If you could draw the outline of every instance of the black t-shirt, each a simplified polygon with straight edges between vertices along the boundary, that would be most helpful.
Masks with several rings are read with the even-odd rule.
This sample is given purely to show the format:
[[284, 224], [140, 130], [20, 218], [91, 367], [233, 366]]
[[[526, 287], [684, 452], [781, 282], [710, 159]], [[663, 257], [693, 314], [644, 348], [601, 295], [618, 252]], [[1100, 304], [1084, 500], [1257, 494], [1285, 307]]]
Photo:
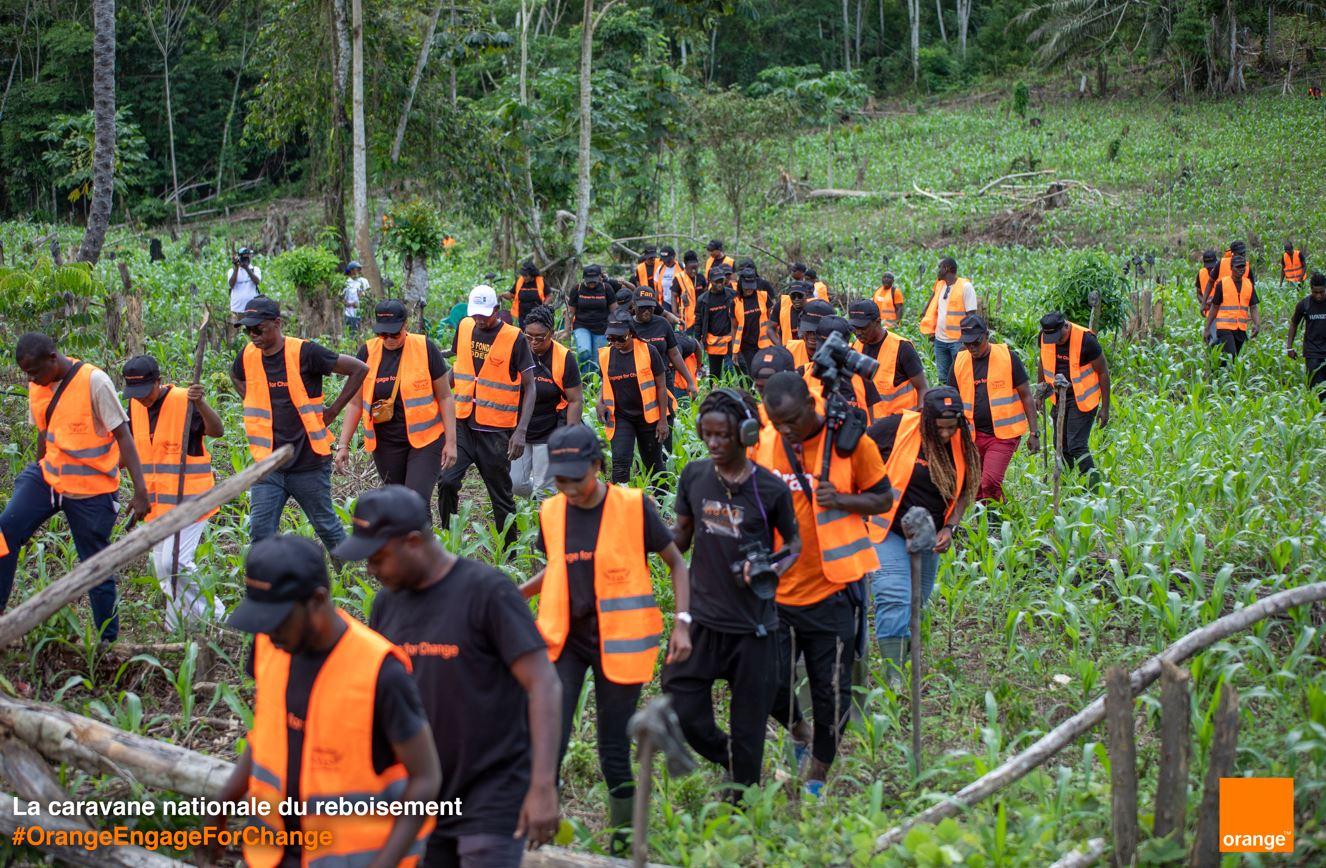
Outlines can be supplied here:
[[[294, 458], [281, 471], [288, 473], [321, 468], [331, 458], [314, 452], [303, 424], [291, 400], [286, 381], [284, 350], [261, 357], [267, 377], [273, 418], [273, 450], [290, 443], [294, 449]], [[323, 400], [323, 378], [334, 373], [339, 354], [310, 340], [305, 340], [300, 348], [299, 368], [304, 387], [311, 401], [316, 402]], [[245, 381], [242, 350], [236, 357], [231, 370], [232, 375], [241, 382]]]
[[672, 364], [669, 358], [669, 351], [678, 345], [677, 335], [672, 325], [658, 315], [654, 315], [648, 323], [632, 322], [632, 329], [637, 339], [649, 344], [658, 352], [664, 363], [665, 381], [671, 385], [672, 377]]
[[543, 303], [540, 297], [535, 278], [521, 278], [522, 281], [516, 291], [521, 315], [519, 324], [523, 327], [525, 318], [530, 310]]
[[[919, 375], [923, 372], [922, 362], [913, 344], [909, 341], [904, 341], [899, 347], [895, 368], [894, 382], [890, 385], [895, 387]], [[863, 344], [862, 353], [878, 360], [884, 341], [872, 344]]]
[[[1097, 338], [1094, 334], [1088, 333], [1083, 336], [1081, 348], [1080, 366], [1084, 368], [1103, 355], [1103, 351]], [[1056, 365], [1055, 375], [1061, 374], [1071, 382], [1069, 353], [1071, 346], [1071, 341], [1062, 345], [1056, 345], [1055, 351]], [[1071, 387], [1068, 391], [1068, 399], [1072, 402], [1072, 406], [1076, 407], [1076, 392]]]
[[[949, 505], [931, 480], [924, 445], [918, 452], [911, 477], [896, 513], [897, 518], [890, 529], [891, 534], [902, 535], [901, 519], [913, 506], [921, 506], [931, 513], [936, 528], [942, 528]], [[878, 446], [883, 461], [887, 464], [893, 449], [902, 415], [892, 415], [874, 423], [866, 432]]]
[[506, 575], [485, 564], [460, 557], [445, 577], [420, 591], [378, 591], [369, 624], [411, 656], [415, 680], [436, 741], [442, 771], [441, 800], [460, 798], [464, 815], [437, 818], [437, 832], [448, 837], [476, 834], [512, 835], [530, 780], [530, 738], [526, 692], [511, 671], [513, 663], [528, 653], [545, 651], [546, 645], [518, 588]]
[[[972, 372], [974, 383], [974, 397], [973, 420], [975, 429], [982, 433], [991, 435], [995, 433], [989, 402], [987, 384], [990, 356], [988, 352], [983, 358], [972, 357]], [[1012, 370], [1012, 381], [1015, 388], [1025, 385], [1029, 380], [1026, 370], [1017, 354], [1010, 347], [1010, 363]], [[948, 384], [957, 389], [956, 372], [951, 371]]]
[[600, 281], [594, 286], [582, 283], [572, 288], [568, 298], [569, 305], [575, 308], [573, 328], [586, 328], [593, 334], [600, 335], [605, 333], [612, 296], [609, 294], [610, 290], [604, 281]]
[[[719, 336], [732, 334], [733, 302], [737, 294], [728, 286], [723, 285], [721, 292], [707, 291], [698, 295], [696, 309], [697, 333]], [[703, 330], [707, 322], [707, 332]]]
[[763, 317], [763, 312], [757, 291], [748, 296], [742, 296], [743, 310], [743, 317], [741, 337], [741, 342], [744, 352], [754, 352], [758, 347], [758, 341], [761, 330], [761, 324]]
[[[784, 343], [797, 338], [797, 333], [804, 308], [800, 309], [790, 304], [788, 305], [788, 316], [791, 333], [786, 335], [781, 335]], [[781, 316], [780, 318], [780, 327], [781, 325]], [[878, 345], [876, 345], [876, 350], [878, 349]]]
[[[186, 455], [201, 457], [204, 453], [203, 443], [205, 424], [200, 414], [195, 409], [190, 418], [188, 442]], [[166, 392], [164, 389], [156, 402], [146, 408], [149, 425], [149, 436], [155, 436], [157, 421], [164, 403]]]
[[[391, 397], [404, 348], [403, 345], [395, 350], [383, 347], [382, 353], [372, 396], [374, 401], [383, 400]], [[408, 444], [403, 397], [397, 389], [392, 419], [384, 423], [375, 423], [374, 431], [379, 442], [397, 445]], [[426, 350], [430, 380], [435, 380], [447, 373], [448, 367], [440, 348], [430, 340], [426, 339]], [[368, 352], [366, 344], [360, 346], [356, 354], [357, 359], [368, 363]]]
[[1296, 306], [1292, 315], [1292, 328], [1296, 329], [1300, 322], [1304, 322], [1303, 352], [1305, 356], [1326, 357], [1326, 301], [1315, 303], [1310, 296], [1302, 299]]
[[[493, 329], [481, 329], [476, 322], [472, 330], [471, 341], [474, 371], [477, 375], [481, 370], [493, 343], [496, 339], [503, 325], [499, 325]], [[518, 381], [521, 373], [534, 367], [533, 357], [527, 342], [522, 335], [518, 335], [514, 342], [508, 369], [510, 379]], [[516, 424], [506, 429], [498, 429], [492, 426], [477, 425], [472, 415], [466, 422], [474, 431], [515, 430]], [[453, 341], [452, 353], [456, 354], [460, 331], [458, 328]]]
[[[609, 347], [608, 375], [611, 379], [615, 406], [614, 411], [618, 419], [624, 416], [638, 419], [644, 416], [643, 401], [636, 372], [633, 351], [622, 352], [613, 347]], [[665, 370], [663, 361], [657, 350], [650, 345], [649, 349], [651, 373], [656, 377], [663, 374]], [[666, 400], [665, 396], [660, 395], [655, 398], [659, 401]]]
[[711, 458], [689, 462], [681, 473], [676, 500], [676, 515], [689, 517], [693, 524], [690, 610], [695, 621], [719, 632], [753, 633], [762, 625], [769, 634], [777, 628], [777, 608], [773, 600], [760, 600], [733, 571], [732, 566], [744, 560], [739, 548], [744, 540], [762, 541], [771, 555], [776, 550], [772, 532], [777, 531], [784, 549], [798, 536], [798, 526], [789, 488], [779, 476], [758, 465], [751, 477], [730, 493], [715, 471]]
[[700, 344], [696, 339], [687, 333], [682, 332], [676, 334], [677, 345], [683, 360], [696, 356], [700, 350]]
[[[552, 371], [554, 350], [550, 344], [548, 351], [541, 355], [532, 355], [535, 361], [534, 376], [536, 395], [534, 408], [527, 432], [527, 444], [545, 443], [556, 428], [566, 424], [566, 409], [557, 410], [557, 406], [565, 396], [553, 378]], [[568, 389], [580, 386], [581, 380], [576, 353], [567, 352], [563, 375], [564, 387]]]

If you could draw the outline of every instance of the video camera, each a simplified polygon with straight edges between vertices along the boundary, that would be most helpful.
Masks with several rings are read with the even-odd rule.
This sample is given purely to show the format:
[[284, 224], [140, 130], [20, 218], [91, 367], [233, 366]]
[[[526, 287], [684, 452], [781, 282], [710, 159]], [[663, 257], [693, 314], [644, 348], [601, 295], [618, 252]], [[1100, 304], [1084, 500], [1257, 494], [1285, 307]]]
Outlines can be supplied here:
[[772, 555], [761, 540], [746, 539], [740, 544], [739, 549], [742, 559], [729, 565], [739, 586], [746, 586], [746, 573], [749, 566], [749, 588], [760, 600], [774, 599], [779, 579], [772, 565]]
[[[825, 411], [826, 425], [834, 436], [834, 447], [841, 457], [849, 455], [855, 448], [869, 423], [864, 409], [850, 406], [855, 397], [850, 378], [856, 375], [872, 380], [880, 365], [877, 360], [852, 349], [841, 332], [834, 331], [821, 340], [812, 359], [813, 372], [821, 381], [826, 402]], [[823, 471], [827, 474], [827, 450]]]

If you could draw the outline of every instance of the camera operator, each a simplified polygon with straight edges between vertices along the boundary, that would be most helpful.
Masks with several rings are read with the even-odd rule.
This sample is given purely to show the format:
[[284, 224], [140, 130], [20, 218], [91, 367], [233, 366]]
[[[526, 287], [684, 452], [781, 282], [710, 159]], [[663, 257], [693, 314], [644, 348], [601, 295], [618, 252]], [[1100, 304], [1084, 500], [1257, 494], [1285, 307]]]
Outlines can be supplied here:
[[[799, 761], [812, 735], [798, 708], [790, 677], [797, 658], [804, 655], [814, 714], [812, 757], [805, 785], [807, 794], [819, 796], [851, 706], [851, 668], [859, 638], [857, 629], [865, 597], [859, 580], [879, 567], [864, 516], [884, 513], [891, 504], [890, 486], [876, 443], [863, 435], [866, 420], [830, 388], [825, 414], [818, 412], [805, 380], [787, 371], [773, 375], [765, 386], [764, 407], [778, 437], [761, 437], [755, 461], [782, 476], [792, 490], [803, 553], [780, 581], [776, 598], [779, 605], [779, 685], [771, 714], [794, 736]], [[821, 376], [832, 381], [843, 367], [873, 363], [849, 349], [840, 335], [815, 358]]]
[[[710, 393], [699, 407], [697, 429], [710, 458], [688, 463], [681, 474], [676, 504], [675, 543], [684, 551], [694, 544], [691, 560], [691, 657], [663, 668], [662, 687], [671, 695], [686, 739], [699, 754], [725, 768], [736, 785], [747, 786], [759, 784], [765, 736], [765, 719], [775, 697], [778, 619], [774, 596], [780, 576], [797, 560], [801, 546], [790, 491], [782, 479], [747, 458], [747, 450], [759, 435], [758, 407], [749, 394], [722, 388]], [[727, 680], [731, 692], [729, 736], [715, 722], [712, 691], [715, 681]], [[784, 548], [772, 555], [780, 541]]]
[[244, 313], [250, 301], [260, 294], [261, 269], [252, 264], [253, 251], [247, 247], [242, 247], [232, 261], [232, 268], [228, 274], [227, 280], [230, 292], [230, 310], [237, 318]]
[[812, 363], [805, 368], [803, 376], [812, 395], [819, 399], [827, 399], [829, 390], [814, 362], [820, 357], [821, 348], [831, 335], [838, 335], [841, 340], [841, 350], [848, 351], [859, 364], [869, 366], [869, 372], [862, 367], [846, 367], [835, 384], [838, 391], [852, 406], [858, 408], [865, 414], [867, 421], [874, 421], [873, 411], [881, 402], [881, 396], [873, 378], [881, 365], [875, 359], [850, 349], [853, 332], [847, 320], [836, 316], [824, 316], [814, 325], [811, 352]]

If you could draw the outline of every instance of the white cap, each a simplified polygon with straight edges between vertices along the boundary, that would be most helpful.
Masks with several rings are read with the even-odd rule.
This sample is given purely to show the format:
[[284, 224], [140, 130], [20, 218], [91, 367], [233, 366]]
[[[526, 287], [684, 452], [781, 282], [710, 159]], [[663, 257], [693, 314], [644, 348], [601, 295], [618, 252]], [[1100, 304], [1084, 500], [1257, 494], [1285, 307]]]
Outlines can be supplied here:
[[498, 305], [497, 295], [493, 288], [485, 284], [480, 284], [473, 288], [469, 296], [467, 315], [472, 316], [488, 316], [493, 314]]

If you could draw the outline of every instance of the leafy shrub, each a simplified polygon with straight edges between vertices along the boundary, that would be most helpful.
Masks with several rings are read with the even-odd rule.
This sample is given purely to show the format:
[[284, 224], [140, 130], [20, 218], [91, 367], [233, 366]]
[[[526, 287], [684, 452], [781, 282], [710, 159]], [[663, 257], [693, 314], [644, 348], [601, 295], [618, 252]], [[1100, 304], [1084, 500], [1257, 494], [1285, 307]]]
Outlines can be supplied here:
[[1025, 81], [1018, 81], [1015, 86], [1012, 95], [1012, 111], [1021, 118], [1025, 118], [1029, 102], [1029, 88]]
[[1072, 321], [1084, 325], [1089, 322], [1091, 313], [1090, 293], [1094, 290], [1100, 292], [1100, 311], [1096, 326], [1099, 332], [1119, 328], [1126, 317], [1127, 295], [1127, 283], [1118, 270], [1101, 253], [1089, 252], [1063, 270], [1041, 295], [1041, 307], [1046, 311], [1060, 311]]
[[304, 246], [295, 248], [280, 255], [273, 262], [273, 269], [279, 277], [293, 285], [301, 296], [325, 290], [340, 271], [339, 261], [334, 253], [323, 247]]
[[15, 267], [0, 267], [0, 309], [6, 313], [2, 319], [5, 329], [15, 336], [25, 331], [38, 330], [47, 333], [67, 350], [79, 351], [95, 347], [97, 342], [91, 330], [100, 322], [101, 314], [100, 306], [104, 304], [104, 289], [88, 264], [79, 262], [57, 266], [48, 258], [42, 258], [30, 269]]
[[428, 259], [440, 252], [446, 233], [435, 207], [422, 199], [416, 198], [394, 206], [383, 216], [384, 238], [385, 245], [398, 253], [416, 258]]
[[859, 73], [836, 70], [824, 73], [816, 63], [803, 66], [778, 66], [763, 70], [747, 89], [749, 95], [757, 98], [772, 97], [786, 101], [802, 121], [816, 125], [830, 123], [842, 114], [859, 109], [869, 95], [869, 90]]
[[[54, 174], [57, 186], [68, 191], [68, 200], [72, 203], [90, 195], [92, 186], [95, 127], [94, 111], [90, 110], [80, 114], [65, 114], [56, 116], [40, 137], [51, 146], [41, 157]], [[116, 135], [113, 188], [116, 194], [122, 196], [129, 189], [142, 183], [147, 154], [146, 142], [137, 125], [131, 121], [128, 107], [120, 107], [116, 112]]]
[[965, 79], [961, 63], [952, 51], [942, 46], [925, 46], [920, 49], [918, 56], [920, 72], [920, 83], [923, 90], [937, 94], [949, 92], [958, 88], [963, 84]]

